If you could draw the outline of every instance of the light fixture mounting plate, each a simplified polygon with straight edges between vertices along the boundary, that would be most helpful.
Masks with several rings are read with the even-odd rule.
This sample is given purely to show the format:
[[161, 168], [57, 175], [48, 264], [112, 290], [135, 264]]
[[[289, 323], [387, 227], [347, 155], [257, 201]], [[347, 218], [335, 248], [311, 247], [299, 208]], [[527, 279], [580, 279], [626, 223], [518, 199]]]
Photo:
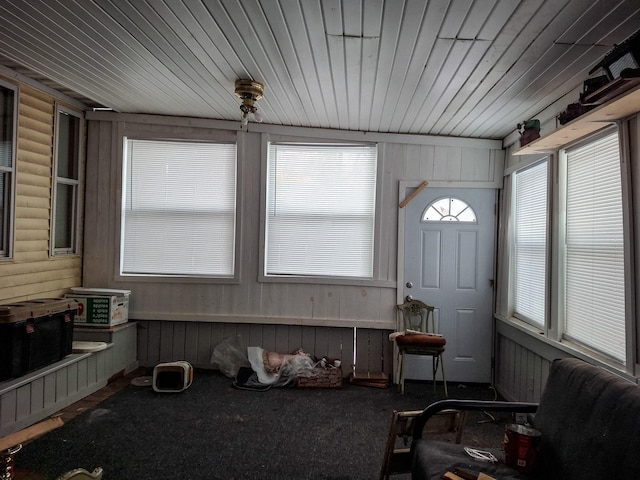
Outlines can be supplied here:
[[235, 95], [239, 98], [244, 100], [249, 99], [255, 101], [260, 100], [263, 96], [264, 90], [264, 86], [260, 83], [252, 80], [244, 79], [239, 79], [235, 81]]

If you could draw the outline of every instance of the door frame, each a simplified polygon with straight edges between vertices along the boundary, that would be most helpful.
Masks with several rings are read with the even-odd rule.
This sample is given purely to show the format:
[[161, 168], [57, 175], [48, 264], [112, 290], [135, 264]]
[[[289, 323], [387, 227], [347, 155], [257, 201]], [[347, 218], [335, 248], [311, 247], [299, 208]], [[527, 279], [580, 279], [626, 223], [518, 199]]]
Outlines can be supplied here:
[[[397, 265], [396, 304], [404, 303], [404, 285], [405, 281], [404, 272], [406, 216], [405, 208], [398, 207]], [[497, 208], [494, 229], [494, 260], [493, 271], [494, 285], [492, 299], [492, 324], [491, 347], [491, 381], [495, 384], [496, 332], [495, 312], [496, 304], [496, 295], [498, 290], [496, 283], [498, 252], [498, 230], [500, 221], [499, 214], [501, 209]], [[500, 192], [502, 185], [496, 185], [493, 181], [489, 184], [482, 182], [449, 182], [435, 181], [428, 183], [427, 188], [457, 188], [490, 189], [496, 191], [496, 205], [499, 206], [501, 198]], [[407, 193], [407, 189], [414, 189], [422, 184], [424, 180], [400, 180], [398, 191], [398, 205], [412, 193]], [[394, 345], [394, 363], [393, 367], [394, 375], [398, 370], [396, 350]], [[402, 330], [402, 326], [398, 325], [396, 319], [396, 331]]]

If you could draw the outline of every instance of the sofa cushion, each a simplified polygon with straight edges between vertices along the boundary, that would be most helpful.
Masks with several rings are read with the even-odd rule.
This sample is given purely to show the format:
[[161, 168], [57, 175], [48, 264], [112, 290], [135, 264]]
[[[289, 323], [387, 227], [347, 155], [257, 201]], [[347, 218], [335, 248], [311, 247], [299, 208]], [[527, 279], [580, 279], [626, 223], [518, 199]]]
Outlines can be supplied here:
[[534, 421], [535, 428], [543, 432], [538, 456], [546, 479], [556, 478], [565, 480], [640, 479], [640, 387], [609, 372], [577, 359], [563, 359], [552, 362], [549, 374]]
[[406, 334], [395, 337], [396, 343], [400, 346], [411, 346], [436, 347], [441, 347], [445, 345], [446, 341], [445, 337], [440, 335], [424, 334]]
[[[523, 475], [501, 463], [492, 463], [475, 460], [465, 453], [463, 445], [456, 444], [427, 438], [423, 438], [415, 441], [412, 447], [414, 451], [411, 468], [412, 474], [412, 480], [440, 480], [446, 472], [458, 468], [476, 474], [483, 472], [495, 478], [502, 480], [530, 480], [535, 477]], [[483, 449], [491, 452], [500, 460], [504, 459], [503, 452], [496, 449]]]

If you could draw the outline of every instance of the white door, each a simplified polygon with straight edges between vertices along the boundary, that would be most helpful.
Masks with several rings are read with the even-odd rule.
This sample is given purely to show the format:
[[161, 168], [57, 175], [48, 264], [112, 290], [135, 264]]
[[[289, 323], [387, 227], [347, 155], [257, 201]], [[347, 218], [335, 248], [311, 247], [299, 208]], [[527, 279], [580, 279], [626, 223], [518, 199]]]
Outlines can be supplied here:
[[[444, 360], [447, 381], [489, 383], [491, 379], [493, 290], [496, 191], [492, 189], [457, 189], [427, 187], [406, 206], [405, 219], [404, 298], [408, 295], [435, 307], [434, 314], [438, 332], [447, 338]], [[431, 358], [410, 356], [406, 365], [406, 379], [431, 379]]]

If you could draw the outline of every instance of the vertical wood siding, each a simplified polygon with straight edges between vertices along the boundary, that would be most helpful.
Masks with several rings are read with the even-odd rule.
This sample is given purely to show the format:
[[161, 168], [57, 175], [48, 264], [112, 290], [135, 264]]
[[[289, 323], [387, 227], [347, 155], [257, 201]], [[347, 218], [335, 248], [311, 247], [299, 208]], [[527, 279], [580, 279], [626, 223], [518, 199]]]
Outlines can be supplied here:
[[[222, 339], [239, 333], [245, 343], [284, 353], [300, 347], [318, 357], [329, 356], [342, 358], [345, 372], [351, 372], [355, 347], [358, 371], [391, 372], [392, 358], [388, 333], [395, 328], [397, 257], [398, 184], [400, 180], [427, 180], [436, 184], [473, 186], [479, 188], [499, 188], [502, 178], [502, 152], [481, 141], [449, 142], [450, 146], [379, 142], [380, 177], [377, 208], [380, 213], [375, 237], [377, 270], [376, 277], [359, 285], [349, 285], [259, 281], [261, 240], [260, 221], [262, 183], [263, 133], [237, 132], [221, 122], [174, 119], [140, 115], [91, 115], [88, 124], [85, 219], [84, 285], [90, 287], [131, 289], [129, 319], [139, 322], [139, 363], [149, 366], [165, 361], [186, 360], [197, 366], [210, 366], [211, 351]], [[123, 135], [134, 138], [234, 139], [238, 142], [240, 245], [237, 261], [240, 266], [240, 281], [236, 284], [201, 282], [162, 282], [118, 277]], [[291, 135], [291, 130], [284, 128], [272, 134]]]
[[118, 265], [122, 154], [121, 136], [159, 138], [214, 139], [224, 135], [234, 139], [236, 133], [205, 125], [198, 127], [165, 119], [163, 124], [153, 124], [153, 117], [119, 115], [113, 121], [91, 120], [88, 125], [88, 137], [85, 216], [84, 286], [107, 288], [125, 288], [131, 290], [130, 319], [135, 320], [199, 321], [230, 323], [293, 325], [300, 327], [323, 326], [395, 329], [397, 258], [398, 181], [403, 180], [427, 180], [450, 185], [461, 184], [491, 189], [501, 185], [502, 151], [470, 146], [414, 145], [398, 143], [380, 143], [380, 191], [377, 208], [380, 212], [375, 240], [377, 271], [376, 278], [360, 285], [266, 282], [258, 281], [261, 241], [260, 234], [262, 137], [260, 133], [243, 132], [238, 135], [239, 191], [239, 210], [241, 243], [237, 260], [240, 266], [240, 283], [226, 284], [202, 282], [158, 282], [124, 278], [118, 279]]
[[185, 360], [198, 367], [205, 368], [218, 368], [217, 364], [211, 362], [212, 353], [218, 344], [227, 338], [237, 343], [244, 353], [247, 346], [258, 346], [270, 351], [289, 353], [299, 348], [319, 358], [326, 357], [341, 359], [343, 373], [346, 377], [354, 370], [354, 335], [356, 335], [356, 361], [355, 370], [366, 372], [383, 372], [391, 373], [392, 357], [392, 348], [388, 338], [389, 330], [343, 328], [337, 327], [307, 327], [287, 325], [240, 324], [226, 323], [166, 321], [138, 321], [138, 361], [141, 366], [152, 367], [158, 363]]
[[74, 329], [74, 340], [79, 341], [100, 342], [104, 342], [112, 346], [113, 351], [111, 356], [112, 362], [108, 367], [109, 372], [113, 373], [122, 371], [128, 372], [134, 369], [138, 366], [137, 357], [137, 326], [135, 322], [128, 322], [109, 328], [101, 328], [77, 326]]
[[55, 99], [49, 95], [25, 85], [20, 85], [17, 145], [15, 215], [14, 258], [0, 262], [0, 303], [6, 303], [33, 298], [61, 296], [69, 287], [81, 285], [82, 280], [82, 256], [70, 256], [50, 257], [49, 250], [52, 221], [52, 200]]
[[496, 353], [495, 386], [497, 391], [508, 400], [538, 402], [547, 380], [550, 364], [556, 359], [574, 356], [561, 348], [540, 340], [506, 322], [498, 321], [496, 331]]
[[72, 355], [53, 365], [15, 380], [0, 384], [0, 436], [8, 435], [39, 421], [105, 386], [108, 379], [114, 372], [109, 369], [114, 362], [114, 350], [110, 348], [93, 354], [80, 354]]
[[0, 383], [0, 436], [12, 433], [44, 419], [63, 408], [104, 387], [112, 376], [121, 372], [127, 373], [137, 367], [136, 352], [136, 339], [137, 329], [135, 323], [127, 323], [110, 329], [99, 328], [81, 328], [74, 332], [74, 339], [89, 341], [106, 341], [109, 345], [108, 349], [92, 353], [72, 354], [60, 361], [15, 379]]

